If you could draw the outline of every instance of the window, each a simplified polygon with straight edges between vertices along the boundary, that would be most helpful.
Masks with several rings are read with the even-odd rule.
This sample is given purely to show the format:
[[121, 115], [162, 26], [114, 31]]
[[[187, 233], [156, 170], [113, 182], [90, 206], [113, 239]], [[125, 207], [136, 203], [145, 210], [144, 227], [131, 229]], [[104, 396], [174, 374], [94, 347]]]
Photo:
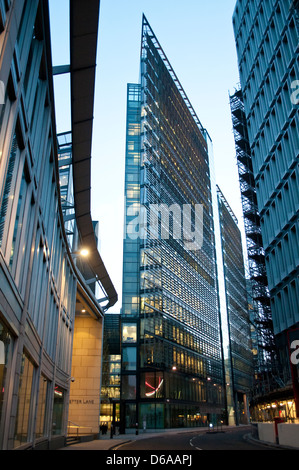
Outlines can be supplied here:
[[3, 194], [2, 201], [0, 201], [0, 248], [2, 245], [6, 218], [9, 206], [9, 202], [11, 198], [11, 193], [13, 176], [18, 146], [17, 145], [17, 137], [15, 133], [13, 140], [9, 159], [8, 164]]
[[16, 258], [20, 259], [20, 257], [13, 256], [18, 252], [23, 225], [24, 221], [23, 218], [25, 210], [26, 199], [28, 184], [28, 179], [26, 176], [26, 172], [24, 168], [21, 184], [18, 201], [17, 210], [14, 229], [11, 250], [10, 262], [9, 263], [10, 268], [12, 268], [14, 259]]
[[141, 375], [141, 398], [162, 398], [164, 395], [164, 380], [162, 372], [149, 372]]
[[128, 199], [134, 199], [138, 198], [139, 194], [139, 186], [137, 185], [132, 184], [128, 184], [127, 187], [127, 193], [126, 195]]
[[123, 356], [122, 354], [123, 360], [123, 370], [131, 371], [132, 370], [136, 370], [137, 362], [137, 352], [136, 347], [124, 347], [123, 350]]
[[1, 447], [1, 436], [3, 436], [2, 427], [2, 412], [6, 398], [6, 386], [8, 378], [8, 372], [10, 368], [10, 365], [12, 354], [13, 339], [5, 325], [0, 321], [0, 449]]
[[28, 429], [30, 413], [31, 397], [32, 387], [34, 375], [34, 367], [28, 356], [24, 353], [22, 357], [22, 362], [20, 378], [19, 384], [18, 399], [17, 415], [16, 420], [14, 442], [14, 447], [17, 447], [28, 441]]
[[135, 429], [136, 427], [136, 405], [134, 404], [126, 404], [125, 407], [125, 422], [126, 428], [131, 429]]
[[39, 394], [39, 398], [37, 411], [36, 426], [35, 437], [38, 438], [42, 437], [46, 435], [45, 423], [45, 419], [47, 400], [47, 387], [48, 383], [46, 379], [42, 376], [40, 377]]
[[63, 420], [65, 391], [59, 387], [57, 386], [55, 387], [54, 396], [54, 404], [53, 408], [52, 425], [52, 435], [61, 435], [62, 433]]
[[134, 375], [124, 375], [122, 378], [122, 399], [136, 399], [136, 376]]
[[164, 404], [157, 404], [153, 403], [151, 404], [140, 404], [140, 419], [142, 420], [141, 424], [144, 430], [148, 428], [149, 429], [164, 429]]
[[127, 343], [135, 343], [137, 340], [137, 325], [135, 324], [123, 324], [122, 329], [122, 342]]

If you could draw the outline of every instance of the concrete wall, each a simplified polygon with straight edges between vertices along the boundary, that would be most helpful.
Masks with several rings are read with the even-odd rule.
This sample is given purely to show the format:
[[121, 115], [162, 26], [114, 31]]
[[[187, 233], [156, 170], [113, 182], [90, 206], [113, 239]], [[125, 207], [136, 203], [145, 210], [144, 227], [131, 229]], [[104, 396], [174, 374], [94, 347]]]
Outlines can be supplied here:
[[278, 434], [279, 444], [282, 445], [288, 446], [295, 447], [299, 448], [299, 424], [285, 423], [281, 423], [283, 424], [278, 424]]
[[[72, 377], [76, 380], [71, 384], [70, 391], [69, 420], [79, 426], [79, 434], [99, 434], [100, 398], [101, 374], [102, 348], [102, 321], [93, 319], [92, 317], [76, 317], [75, 323], [72, 364]], [[77, 432], [77, 428], [73, 428], [73, 433]]]
[[297, 448], [299, 449], [299, 424], [287, 423], [282, 423], [277, 425], [278, 439], [276, 439], [275, 430], [275, 423], [257, 423], [258, 429], [258, 436], [259, 440], [270, 443], [278, 444], [280, 445]]
[[275, 427], [274, 423], [258, 423], [258, 436], [261, 441], [269, 442], [270, 443], [276, 443], [275, 428]]

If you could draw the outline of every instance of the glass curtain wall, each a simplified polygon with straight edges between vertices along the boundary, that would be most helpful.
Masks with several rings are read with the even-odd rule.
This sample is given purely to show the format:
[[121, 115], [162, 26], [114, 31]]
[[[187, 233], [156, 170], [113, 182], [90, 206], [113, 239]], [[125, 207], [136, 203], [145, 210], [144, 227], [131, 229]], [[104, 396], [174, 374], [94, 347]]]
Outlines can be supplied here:
[[231, 386], [233, 403], [235, 412], [235, 424], [248, 424], [248, 400], [252, 394], [253, 364], [253, 356], [251, 348], [249, 314], [247, 295], [247, 288], [245, 276], [241, 237], [240, 231], [238, 227], [238, 222], [221, 191], [217, 186], [217, 191], [219, 208], [220, 226], [223, 260], [223, 268], [225, 275], [225, 288], [227, 312], [227, 319], [229, 334], [229, 342], [232, 386]]
[[[122, 345], [122, 396], [124, 414], [123, 419], [127, 426], [155, 428], [202, 424], [222, 418], [225, 404], [224, 399], [220, 325], [218, 306], [213, 216], [208, 148], [205, 133], [174, 72], [147, 21], [144, 17], [143, 24], [140, 85], [128, 85], [128, 120], [126, 166], [126, 220], [124, 250], [123, 308], [122, 312], [123, 336], [128, 333], [128, 317], [132, 333], [137, 326], [137, 334], [128, 335]], [[202, 236], [202, 245], [193, 248], [189, 243], [199, 231]], [[201, 225], [197, 227], [199, 206], [202, 211]], [[162, 209], [170, 209], [166, 216]], [[132, 217], [128, 219], [128, 210]]]
[[140, 225], [135, 219], [139, 219], [140, 211], [140, 122], [140, 102], [141, 92], [140, 85], [129, 84], [127, 91], [127, 137], [125, 183], [125, 216], [123, 258], [123, 293], [121, 337], [121, 352], [122, 360], [121, 369], [122, 373], [121, 380], [121, 427], [135, 428], [137, 420], [136, 412], [137, 382], [137, 375], [138, 361], [137, 351], [138, 333], [137, 328], [139, 316], [140, 292], [139, 268], [140, 264], [140, 239], [139, 235]]

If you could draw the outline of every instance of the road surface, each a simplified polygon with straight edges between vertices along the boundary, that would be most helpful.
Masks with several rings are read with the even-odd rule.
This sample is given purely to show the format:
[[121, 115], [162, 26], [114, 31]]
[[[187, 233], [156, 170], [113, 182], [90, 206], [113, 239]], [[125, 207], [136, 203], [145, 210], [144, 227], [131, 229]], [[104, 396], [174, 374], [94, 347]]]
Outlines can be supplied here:
[[223, 431], [219, 430], [214, 432], [205, 431], [185, 433], [180, 432], [168, 434], [157, 434], [157, 436], [136, 440], [126, 444], [121, 445], [117, 450], [125, 451], [126, 450], [141, 450], [172, 451], [229, 450], [267, 450], [280, 450], [279, 448], [275, 448], [257, 443], [245, 438], [250, 434], [251, 428], [246, 426], [245, 428], [234, 428]]

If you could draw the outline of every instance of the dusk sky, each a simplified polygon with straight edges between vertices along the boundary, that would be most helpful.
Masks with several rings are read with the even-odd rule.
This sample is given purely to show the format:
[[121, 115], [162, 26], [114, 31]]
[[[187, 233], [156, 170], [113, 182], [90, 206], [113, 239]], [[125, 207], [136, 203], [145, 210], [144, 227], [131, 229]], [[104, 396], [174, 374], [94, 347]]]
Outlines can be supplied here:
[[[232, 17], [236, 0], [214, 0], [210, 2], [203, 0], [111, 0], [101, 0], [94, 124], [92, 163], [92, 218], [99, 221], [100, 233], [100, 250], [105, 264], [121, 299], [112, 311], [118, 312], [121, 307], [124, 186], [126, 114], [126, 95], [127, 83], [138, 83], [142, 18], [143, 12], [147, 18], [201, 122], [208, 131], [213, 141], [216, 176], [217, 182], [237, 217], [242, 231], [243, 227], [242, 211], [228, 93], [233, 93], [239, 81], [236, 52], [232, 24]], [[68, 33], [68, 0], [50, 0], [54, 65], [69, 64]], [[55, 78], [57, 126], [58, 133], [70, 130], [69, 107], [69, 76]]]

